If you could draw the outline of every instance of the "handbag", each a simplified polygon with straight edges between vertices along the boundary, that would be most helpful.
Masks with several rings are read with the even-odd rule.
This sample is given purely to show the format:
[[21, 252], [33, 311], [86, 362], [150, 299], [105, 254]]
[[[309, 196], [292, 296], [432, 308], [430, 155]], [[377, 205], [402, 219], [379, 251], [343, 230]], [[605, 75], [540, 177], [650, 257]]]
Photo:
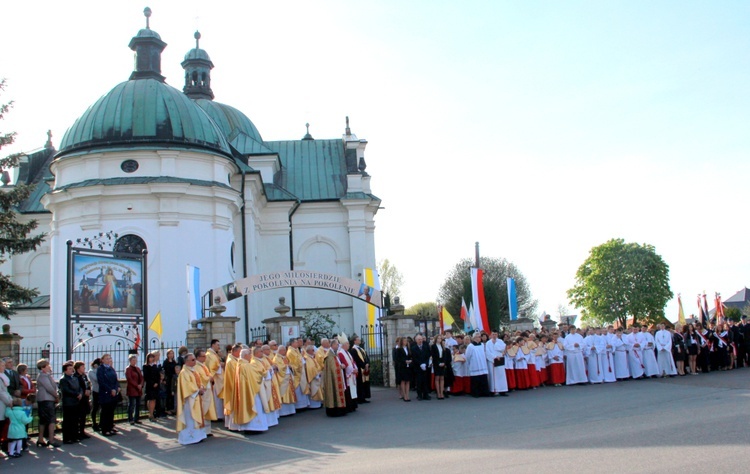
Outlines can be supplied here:
[[493, 364], [494, 367], [503, 366], [505, 365], [505, 357], [503, 356], [504, 357], [499, 357], [494, 359]]
[[118, 392], [114, 399], [116, 404], [121, 404], [123, 401], [123, 397], [121, 392]]

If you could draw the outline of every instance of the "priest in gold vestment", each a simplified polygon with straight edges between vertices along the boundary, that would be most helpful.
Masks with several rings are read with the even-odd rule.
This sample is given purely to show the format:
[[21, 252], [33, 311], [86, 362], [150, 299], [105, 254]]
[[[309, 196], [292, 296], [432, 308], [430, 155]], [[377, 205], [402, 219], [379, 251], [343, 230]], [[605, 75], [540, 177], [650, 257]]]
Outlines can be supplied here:
[[207, 436], [213, 436], [211, 432], [211, 421], [217, 420], [217, 417], [211, 381], [212, 379], [210, 371], [206, 365], [207, 353], [204, 349], [195, 349], [196, 360], [195, 371], [199, 376], [201, 380], [201, 386], [208, 392], [202, 398], [202, 405], [204, 421], [204, 430]]
[[201, 385], [200, 376], [195, 372], [196, 359], [193, 354], [188, 354], [185, 358], [185, 365], [178, 378], [176, 399], [177, 411], [177, 419], [176, 428], [179, 443], [183, 445], [198, 443], [206, 438], [206, 434], [203, 429], [204, 425], [202, 402], [202, 397], [206, 391]]
[[225, 427], [233, 431], [239, 430], [238, 426], [233, 422], [232, 411], [232, 405], [235, 389], [235, 382], [237, 375], [237, 364], [242, 348], [242, 344], [233, 344], [231, 351], [227, 356], [227, 360], [225, 366], [225, 372], [223, 396], [224, 406], [224, 415]]

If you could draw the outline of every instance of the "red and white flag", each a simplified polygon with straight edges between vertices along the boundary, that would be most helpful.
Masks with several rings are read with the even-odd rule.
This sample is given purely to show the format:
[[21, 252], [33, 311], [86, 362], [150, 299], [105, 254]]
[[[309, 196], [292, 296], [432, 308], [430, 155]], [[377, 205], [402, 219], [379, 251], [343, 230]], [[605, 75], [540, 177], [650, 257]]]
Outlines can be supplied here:
[[476, 316], [478, 326], [477, 329], [488, 331], [490, 330], [489, 325], [483, 285], [483, 270], [479, 268], [473, 267], [471, 270], [472, 296], [473, 306], [476, 312]]

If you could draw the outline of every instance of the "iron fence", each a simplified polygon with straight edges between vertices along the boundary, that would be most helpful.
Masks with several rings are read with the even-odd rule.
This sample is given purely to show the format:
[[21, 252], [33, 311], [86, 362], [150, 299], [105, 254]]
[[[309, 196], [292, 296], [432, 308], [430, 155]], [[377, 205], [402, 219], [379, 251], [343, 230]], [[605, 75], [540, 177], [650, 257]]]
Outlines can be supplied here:
[[362, 325], [360, 331], [360, 335], [362, 343], [361, 347], [364, 349], [368, 356], [370, 364], [370, 384], [374, 386], [388, 386], [389, 382], [388, 373], [390, 361], [389, 359], [390, 353], [387, 346], [387, 331], [385, 325], [377, 324], [373, 325]]
[[254, 341], [259, 340], [264, 341], [268, 341], [269, 338], [266, 325], [258, 327], [249, 329], [250, 339], [247, 343], [248, 345], [252, 345]]
[[[71, 356], [70, 360], [85, 362], [88, 372], [91, 362], [105, 354], [110, 354], [113, 360], [112, 366], [116, 371], [120, 380], [124, 401], [117, 406], [115, 412], [115, 420], [127, 419], [127, 398], [125, 394], [125, 369], [128, 365], [128, 359], [131, 354], [138, 355], [138, 367], [145, 364], [146, 354], [140, 349], [134, 349], [131, 342], [123, 340], [118, 340], [107, 346], [91, 346], [84, 344], [77, 346]], [[41, 347], [20, 348], [18, 362], [28, 366], [28, 374], [34, 382], [38, 375], [37, 362], [41, 359], [49, 359], [54, 379], [59, 380], [62, 376], [62, 365], [69, 360], [65, 348], [54, 345], [51, 341]], [[150, 352], [159, 352], [161, 356], [160, 361], [165, 360], [167, 351], [171, 349], [177, 353], [182, 342], [166, 343], [155, 338], [149, 341]], [[29, 434], [38, 433], [38, 418], [34, 409], [32, 422], [29, 426]], [[58, 423], [62, 421], [62, 406], [56, 407]]]

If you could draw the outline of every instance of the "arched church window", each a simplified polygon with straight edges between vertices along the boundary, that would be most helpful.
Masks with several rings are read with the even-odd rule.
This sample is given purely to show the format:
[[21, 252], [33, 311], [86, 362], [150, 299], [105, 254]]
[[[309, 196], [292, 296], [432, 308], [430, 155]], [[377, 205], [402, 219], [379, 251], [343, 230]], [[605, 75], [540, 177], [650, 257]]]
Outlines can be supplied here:
[[145, 241], [140, 237], [133, 234], [125, 234], [127, 235], [120, 236], [115, 243], [113, 250], [116, 253], [141, 254], [143, 250], [147, 249]]
[[193, 71], [192, 74], [192, 86], [197, 86], [198, 84], [198, 75], [197, 71]]

